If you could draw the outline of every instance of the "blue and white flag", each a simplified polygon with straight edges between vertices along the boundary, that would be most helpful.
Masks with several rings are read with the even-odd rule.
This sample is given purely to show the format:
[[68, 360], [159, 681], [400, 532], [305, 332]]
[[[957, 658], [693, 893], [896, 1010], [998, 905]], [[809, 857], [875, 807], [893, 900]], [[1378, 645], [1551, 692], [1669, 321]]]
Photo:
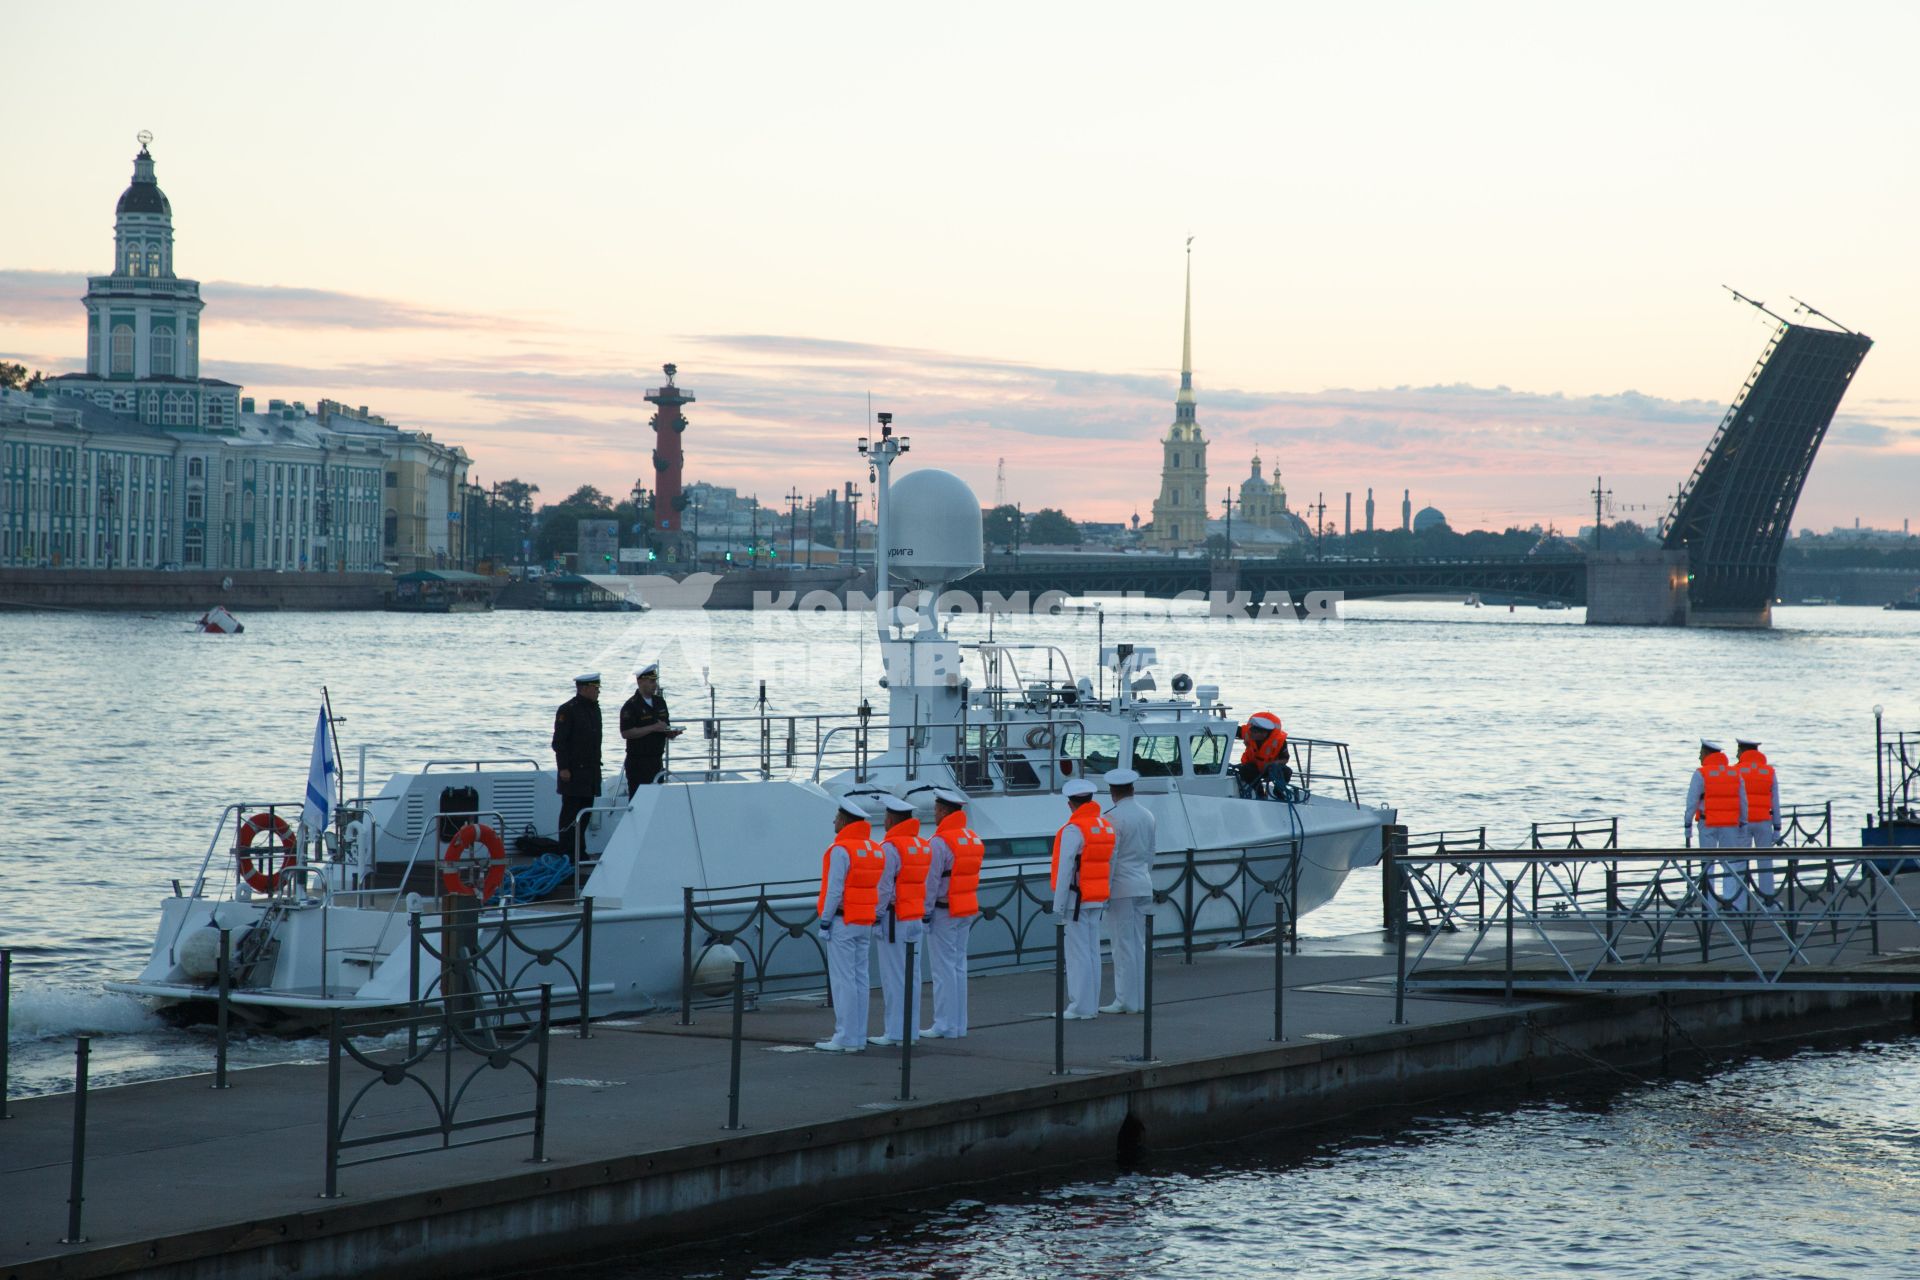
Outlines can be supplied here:
[[334, 802], [334, 781], [337, 771], [329, 721], [323, 703], [318, 716], [314, 737], [301, 822], [311, 831], [324, 831], [329, 824]]

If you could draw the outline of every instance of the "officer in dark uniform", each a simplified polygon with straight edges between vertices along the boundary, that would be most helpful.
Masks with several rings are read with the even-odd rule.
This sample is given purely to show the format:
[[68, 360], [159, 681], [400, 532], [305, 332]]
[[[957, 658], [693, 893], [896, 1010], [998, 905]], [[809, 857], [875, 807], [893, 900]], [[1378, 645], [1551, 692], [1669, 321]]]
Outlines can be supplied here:
[[595, 671], [575, 677], [576, 696], [560, 706], [556, 714], [552, 745], [556, 758], [557, 790], [561, 797], [559, 838], [577, 860], [584, 852], [585, 823], [579, 820], [581, 813], [593, 805], [601, 789], [603, 723], [599, 706], [600, 676]]
[[667, 703], [659, 691], [657, 663], [649, 663], [636, 672], [637, 691], [621, 708], [619, 719], [620, 734], [626, 745], [625, 772], [630, 794], [637, 794], [642, 787], [650, 785], [662, 770], [666, 747], [670, 739], [679, 735], [683, 731], [671, 726]]

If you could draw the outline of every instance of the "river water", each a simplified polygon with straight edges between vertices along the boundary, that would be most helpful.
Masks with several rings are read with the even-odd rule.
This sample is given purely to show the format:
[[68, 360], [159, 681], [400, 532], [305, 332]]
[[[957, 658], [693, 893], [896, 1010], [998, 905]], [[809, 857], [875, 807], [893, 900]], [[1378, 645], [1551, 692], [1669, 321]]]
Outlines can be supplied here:
[[[723, 715], [751, 712], [762, 676], [776, 712], [850, 712], [878, 673], [867, 621], [857, 616], [660, 612], [644, 615], [257, 614], [237, 638], [194, 635], [186, 615], [0, 614], [0, 945], [13, 948], [13, 1092], [60, 1089], [70, 1070], [72, 1033], [95, 1031], [94, 1078], [103, 1084], [208, 1068], [206, 1033], [166, 1029], [136, 1002], [102, 993], [99, 982], [140, 968], [169, 879], [192, 883], [220, 808], [233, 800], [291, 800], [300, 795], [322, 686], [340, 714], [350, 787], [365, 747], [370, 783], [431, 758], [547, 757], [551, 715], [580, 669], [605, 671], [609, 713], [639, 659], [661, 658], [666, 694], [683, 720], [711, 701]], [[1872, 706], [1885, 703], [1890, 725], [1920, 726], [1920, 614], [1837, 607], [1779, 609], [1771, 632], [1586, 629], [1581, 612], [1376, 602], [1343, 605], [1341, 622], [1226, 621], [1164, 603], [1069, 617], [994, 619], [995, 637], [1055, 645], [1084, 674], [1101, 637], [1156, 646], [1160, 687], [1184, 670], [1242, 712], [1276, 710], [1292, 734], [1350, 741], [1365, 798], [1395, 803], [1413, 831], [1488, 825], [1497, 844], [1519, 844], [1530, 820], [1620, 816], [1626, 844], [1675, 843], [1698, 737], [1758, 736], [1779, 769], [1787, 803], [1832, 803], [1841, 842], [1854, 836], [1873, 795]], [[1387, 1243], [1419, 1217], [1420, 1190], [1530, 1180], [1512, 1157], [1534, 1134], [1573, 1174], [1577, 1150], [1611, 1151], [1604, 1180], [1574, 1175], [1585, 1211], [1610, 1194], [1606, 1216], [1679, 1212], [1652, 1153], [1663, 1119], [1711, 1110], [1709, 1138], [1673, 1135], [1671, 1157], [1699, 1173], [1707, 1212], [1722, 1180], [1751, 1199], [1806, 1195], [1814, 1172], [1833, 1185], [1827, 1216], [1835, 1248], [1852, 1247], [1862, 1207], [1915, 1178], [1913, 1110], [1890, 1113], [1876, 1101], [1912, 1095], [1920, 1061], [1910, 1045], [1749, 1066], [1774, 1099], [1818, 1095], [1830, 1108], [1755, 1107], [1716, 1085], [1653, 1084], [1602, 1106], [1435, 1118], [1378, 1143], [1335, 1143], [1315, 1154], [1069, 1185], [964, 1213], [951, 1230], [876, 1242], [903, 1266], [928, 1241], [985, 1241], [1046, 1225], [1090, 1251], [1075, 1274], [1198, 1274], [1317, 1202], [1324, 1215], [1363, 1214]], [[1181, 1255], [1141, 1271], [1099, 1237], [1101, 1211], [1180, 1224]], [[1379, 882], [1365, 872], [1303, 927], [1309, 938], [1375, 927]], [[967, 1245], [953, 1275], [1058, 1275], [1050, 1252]], [[1655, 1253], [1695, 1275], [1745, 1275], [1713, 1261], [1706, 1218], [1683, 1216]], [[314, 1057], [318, 1045], [254, 1037], [235, 1051], [241, 1064]], [[1505, 1254], [1438, 1274], [1564, 1274]], [[825, 1254], [766, 1274], [830, 1274], [843, 1265]], [[1911, 1232], [1913, 1201], [1893, 1196], [1886, 1228]], [[1315, 1258], [1307, 1244], [1275, 1234], [1263, 1252]], [[961, 616], [954, 634], [984, 637], [990, 620]], [[1811, 1160], [1750, 1158], [1760, 1141]], [[1353, 1274], [1387, 1274], [1389, 1254], [1376, 1253]], [[1808, 1260], [1804, 1274], [1835, 1275], [1850, 1268]], [[1752, 1273], [1800, 1274], [1798, 1262]], [[1858, 1130], [1836, 1118], [1859, 1105]]]

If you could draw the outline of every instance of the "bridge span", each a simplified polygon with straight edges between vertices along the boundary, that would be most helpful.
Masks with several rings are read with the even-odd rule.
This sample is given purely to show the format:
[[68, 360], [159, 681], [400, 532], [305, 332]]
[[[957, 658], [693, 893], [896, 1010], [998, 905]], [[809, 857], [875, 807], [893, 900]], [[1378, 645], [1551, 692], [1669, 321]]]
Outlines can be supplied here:
[[1584, 557], [1534, 557], [1503, 559], [1412, 559], [1230, 560], [1143, 556], [1073, 557], [993, 556], [982, 571], [945, 588], [976, 599], [1060, 592], [1076, 596], [1123, 594], [1162, 599], [1223, 593], [1227, 598], [1243, 595], [1254, 604], [1286, 595], [1297, 604], [1316, 592], [1334, 592], [1349, 600], [1415, 595], [1496, 597], [1530, 603], [1584, 604], [1588, 595]]

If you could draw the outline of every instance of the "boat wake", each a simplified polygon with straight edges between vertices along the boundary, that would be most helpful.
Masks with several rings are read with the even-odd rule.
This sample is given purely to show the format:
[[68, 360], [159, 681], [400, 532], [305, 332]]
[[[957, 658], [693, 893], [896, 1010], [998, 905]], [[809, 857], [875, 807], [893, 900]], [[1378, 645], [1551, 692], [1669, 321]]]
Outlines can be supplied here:
[[143, 1034], [163, 1029], [166, 1024], [141, 1001], [131, 996], [91, 989], [50, 985], [18, 987], [11, 995], [7, 1035], [10, 1042], [48, 1039], [76, 1035]]

